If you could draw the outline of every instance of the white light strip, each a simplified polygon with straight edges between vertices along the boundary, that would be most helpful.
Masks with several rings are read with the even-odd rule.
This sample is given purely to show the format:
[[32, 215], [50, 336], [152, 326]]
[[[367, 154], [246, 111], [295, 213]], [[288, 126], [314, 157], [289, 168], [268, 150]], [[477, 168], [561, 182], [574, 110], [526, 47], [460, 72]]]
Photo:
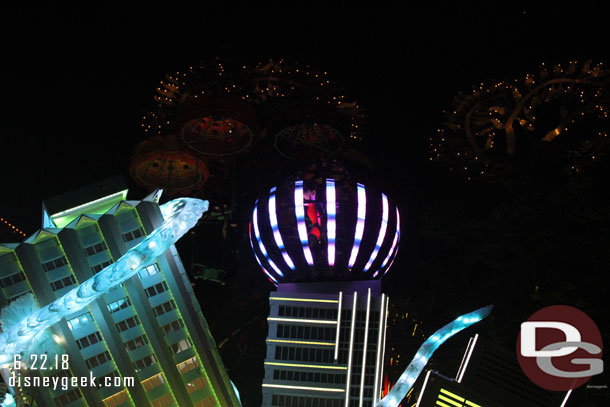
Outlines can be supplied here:
[[364, 228], [366, 215], [366, 196], [365, 187], [361, 184], [357, 184], [357, 221], [353, 245], [350, 257], [348, 263], [349, 268], [353, 267], [357, 257], [360, 245], [363, 235]]
[[270, 258], [260, 236], [260, 231], [258, 225], [257, 214], [258, 206], [258, 201], [256, 201], [254, 210], [253, 215], [253, 223], [255, 235], [260, 251], [276, 273], [283, 278], [284, 274], [281, 271]]
[[372, 265], [375, 260], [384, 241], [387, 229], [389, 216], [389, 207], [388, 200], [386, 195], [382, 194], [382, 216], [381, 225], [375, 248], [372, 253], [363, 271], [366, 272]]
[[344, 393], [345, 389], [331, 388], [314, 387], [300, 386], [289, 385], [273, 384], [263, 384], [262, 387], [264, 387], [286, 389], [302, 390], [313, 391]]
[[270, 194], [268, 204], [268, 209], [270, 222], [275, 242], [283, 257], [285, 262], [291, 270], [295, 270], [295, 266], [290, 257], [286, 251], [282, 237], [279, 230], [277, 215], [276, 200], [276, 189], [275, 187], [270, 190]]
[[289, 367], [309, 368], [320, 369], [343, 370], [347, 369], [348, 368], [343, 366], [339, 366], [331, 365], [333, 366], [325, 365], [321, 365], [299, 364], [291, 363], [269, 362], [264, 362], [265, 366], [266, 365], [280, 366]]
[[387, 320], [388, 311], [389, 303], [389, 296], [386, 297], [385, 310], [383, 320], [383, 346], [381, 363], [380, 376], [380, 397], [381, 399], [381, 394], [383, 387], [383, 371], [385, 359], [386, 340], [387, 336], [386, 334]]
[[572, 389], [570, 389], [566, 394], [566, 395], [560, 407], [565, 407], [566, 404], [572, 392]]
[[330, 267], [334, 266], [335, 260], [335, 251], [336, 229], [336, 192], [334, 180], [328, 179], [326, 181], [326, 204], [327, 220], [326, 224], [328, 245], [327, 249], [328, 253], [328, 263]]
[[354, 337], [356, 317], [357, 297], [357, 292], [355, 291], [353, 295], [353, 300], [351, 316], [350, 340], [349, 344], [348, 355], [348, 365], [346, 381], [346, 390], [345, 407], [349, 407], [349, 402], [351, 379], [352, 357], [354, 341]]
[[301, 319], [287, 318], [267, 317], [268, 321], [292, 322], [299, 323], [313, 323], [324, 324], [335, 325], [337, 321], [333, 320], [323, 320]]
[[359, 407], [363, 407], [364, 395], [365, 376], [366, 368], [367, 351], [368, 341], [368, 334], [370, 313], [371, 293], [370, 287], [368, 290], [366, 306], [364, 339], [363, 346], [363, 353], [361, 375], [360, 389], [359, 400]]
[[475, 334], [472, 344], [469, 350], [464, 364], [463, 369], [461, 369], [460, 375], [457, 379], [458, 384], [459, 382], [460, 384], [467, 368], [470, 359], [477, 341], [478, 339], [478, 334]]
[[252, 233], [249, 233], [250, 237], [250, 247], [252, 247], [252, 252], [254, 253], [254, 257], [256, 261], [263, 271], [267, 276], [272, 281], [276, 284], [279, 284], [275, 278], [271, 275], [263, 265], [258, 257], [258, 254], [256, 254], [256, 250], [254, 250], [254, 243], [252, 240]]
[[336, 343], [329, 342], [325, 342], [305, 341], [291, 340], [271, 339], [267, 339], [266, 342], [279, 343], [301, 344], [307, 345], [328, 346], [334, 346], [335, 344]]
[[421, 400], [424, 394], [429, 377], [431, 373], [431, 369], [430, 371], [429, 369], [425, 377], [424, 382], [420, 391], [420, 393], [417, 401], [415, 407], [419, 407]]
[[378, 335], [376, 355], [375, 375], [374, 382], [373, 401], [374, 406], [380, 399], [379, 394], [379, 379], [380, 361], [383, 334], [382, 325], [385, 308], [385, 294], [382, 294], [381, 299], [379, 315], [378, 328]]
[[92, 201], [91, 201], [63, 211], [50, 215], [51, 219], [52, 219], [64, 216], [72, 212], [74, 212], [86, 207], [95, 205], [95, 204], [121, 196], [125, 197], [127, 193], [127, 189]]
[[294, 196], [295, 202], [295, 212], [297, 223], [297, 229], [300, 241], [303, 247], [304, 255], [307, 262], [309, 266], [313, 266], [313, 260], [311, 252], [309, 246], [308, 235], [305, 220], [304, 204], [303, 191], [303, 181], [296, 181], [295, 184]]
[[285, 301], [306, 302], [328, 303], [337, 303], [340, 301], [336, 300], [317, 299], [313, 299], [295, 298], [290, 297], [270, 297], [270, 300]]
[[468, 342], [467, 347], [464, 353], [457, 372], [455, 380], [458, 381], [459, 376], [460, 377], [462, 369], [464, 365], [464, 361], [465, 361], [467, 355], [473, 340], [473, 337], [470, 337]]
[[[380, 268], [373, 275], [373, 279], [377, 276], [380, 270], [383, 270], [387, 263], [388, 263], [395, 253], [396, 248], [399, 241], [400, 233], [400, 218], [398, 208], [396, 208], [396, 229], [394, 239], [390, 249]], [[391, 265], [384, 271], [384, 275], [391, 266]]]
[[338, 309], [337, 324], [336, 331], [336, 335], [335, 348], [334, 359], [335, 363], [338, 360], [339, 348], [340, 329], [341, 325], [341, 315], [342, 305], [343, 295], [342, 291], [339, 292]]

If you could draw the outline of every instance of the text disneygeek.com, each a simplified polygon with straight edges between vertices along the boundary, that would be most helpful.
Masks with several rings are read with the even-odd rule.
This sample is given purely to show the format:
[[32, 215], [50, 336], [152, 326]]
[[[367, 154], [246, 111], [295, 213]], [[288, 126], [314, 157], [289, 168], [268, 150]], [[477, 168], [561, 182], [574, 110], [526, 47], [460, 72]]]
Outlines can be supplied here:
[[49, 358], [44, 355], [31, 355], [28, 363], [24, 363], [19, 355], [14, 356], [13, 368], [9, 378], [9, 386], [26, 387], [43, 387], [55, 389], [67, 390], [71, 387], [132, 387], [136, 384], [134, 377], [107, 376], [100, 378], [94, 377], [91, 371], [88, 377], [83, 376], [79, 377], [54, 374], [50, 376], [22, 376], [19, 372], [22, 367], [27, 367], [30, 371], [34, 370], [47, 371], [62, 371], [66, 373], [69, 369], [68, 355], [57, 355], [53, 358]]

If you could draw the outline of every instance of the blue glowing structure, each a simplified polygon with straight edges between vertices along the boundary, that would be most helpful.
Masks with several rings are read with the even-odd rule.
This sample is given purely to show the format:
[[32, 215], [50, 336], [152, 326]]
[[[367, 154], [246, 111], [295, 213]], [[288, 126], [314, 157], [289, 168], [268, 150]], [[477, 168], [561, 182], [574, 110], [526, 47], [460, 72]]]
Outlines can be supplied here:
[[376, 404], [376, 407], [397, 407], [407, 394], [413, 385], [432, 355], [445, 341], [457, 333], [486, 317], [492, 311], [492, 306], [490, 305], [459, 317], [445, 326], [438, 330], [423, 343], [406, 369], [386, 396]]
[[7, 393], [4, 398], [4, 399], [0, 405], [0, 407], [16, 407], [16, 403], [14, 398], [13, 398], [12, 394], [8, 393]]
[[11, 362], [15, 354], [27, 353], [35, 338], [43, 334], [47, 328], [59, 321], [67, 315], [71, 314], [85, 307], [95, 300], [134, 275], [140, 270], [149, 265], [179, 239], [190, 229], [195, 226], [198, 220], [208, 208], [208, 202], [191, 198], [180, 198], [159, 206], [164, 220], [163, 224], [152, 232], [137, 245], [128, 251], [114, 263], [108, 266], [63, 296], [41, 309], [32, 311], [8, 328], [5, 323], [4, 330], [0, 335], [0, 365]]
[[320, 177], [321, 181], [292, 180], [270, 189], [267, 195], [256, 201], [252, 212], [249, 237], [256, 260], [274, 286], [280, 283], [327, 280], [341, 281], [374, 279], [383, 276], [392, 265], [398, 251], [400, 232], [398, 208], [383, 194], [360, 183], [353, 182], [345, 177], [338, 179]]

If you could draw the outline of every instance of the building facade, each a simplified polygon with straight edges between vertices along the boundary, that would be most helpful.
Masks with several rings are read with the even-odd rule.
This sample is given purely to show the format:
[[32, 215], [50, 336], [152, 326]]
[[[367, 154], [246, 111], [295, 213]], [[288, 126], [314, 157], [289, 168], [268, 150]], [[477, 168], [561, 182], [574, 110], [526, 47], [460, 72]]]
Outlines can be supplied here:
[[[92, 375], [102, 384], [108, 376], [115, 385], [107, 387], [71, 387], [67, 389], [17, 384], [11, 389], [17, 399], [31, 397], [38, 406], [89, 407], [165, 406], [228, 407], [240, 405], [218, 354], [217, 349], [176, 249], [173, 245], [151, 265], [75, 314], [52, 326], [52, 336], [69, 358], [69, 369], [41, 370], [32, 368], [16, 371], [12, 365], [2, 371], [6, 382], [11, 374], [20, 377], [68, 376], [81, 377]], [[126, 200], [127, 189], [121, 178], [114, 178], [43, 202], [43, 228], [21, 243], [0, 244], [0, 306], [5, 307], [24, 294], [32, 293], [40, 307], [49, 304], [118, 259], [164, 221], [158, 207], [159, 194], [153, 194], [141, 201]]]
[[373, 407], [373, 400], [379, 398], [383, 373], [383, 355], [388, 299], [381, 291], [381, 282], [377, 280], [365, 281], [309, 283], [280, 283], [277, 290], [270, 295], [270, 311], [268, 322], [267, 352], [263, 385], [263, 407], [292, 407], [297, 406], [320, 407]]

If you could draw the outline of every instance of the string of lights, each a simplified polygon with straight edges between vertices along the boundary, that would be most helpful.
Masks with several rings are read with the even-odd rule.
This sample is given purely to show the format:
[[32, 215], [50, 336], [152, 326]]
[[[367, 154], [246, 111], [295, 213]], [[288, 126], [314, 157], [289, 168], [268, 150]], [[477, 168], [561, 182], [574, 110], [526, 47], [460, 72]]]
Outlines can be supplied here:
[[7, 227], [10, 231], [12, 233], [18, 234], [19, 235], [23, 237], [27, 237], [26, 233], [5, 219], [0, 217], [0, 222], [3, 222]]
[[469, 179], [482, 176], [495, 179], [520, 166], [525, 169], [546, 164], [543, 160], [544, 155], [554, 157], [561, 169], [570, 173], [578, 173], [585, 167], [593, 164], [608, 153], [610, 146], [608, 142], [608, 110], [610, 106], [610, 73], [601, 63], [569, 61], [566, 66], [541, 64], [537, 73], [526, 73], [523, 77], [473, 86], [471, 93], [458, 93], [451, 109], [445, 112], [445, 122], [429, 140], [430, 160], [444, 162], [453, 171], [464, 172]]

